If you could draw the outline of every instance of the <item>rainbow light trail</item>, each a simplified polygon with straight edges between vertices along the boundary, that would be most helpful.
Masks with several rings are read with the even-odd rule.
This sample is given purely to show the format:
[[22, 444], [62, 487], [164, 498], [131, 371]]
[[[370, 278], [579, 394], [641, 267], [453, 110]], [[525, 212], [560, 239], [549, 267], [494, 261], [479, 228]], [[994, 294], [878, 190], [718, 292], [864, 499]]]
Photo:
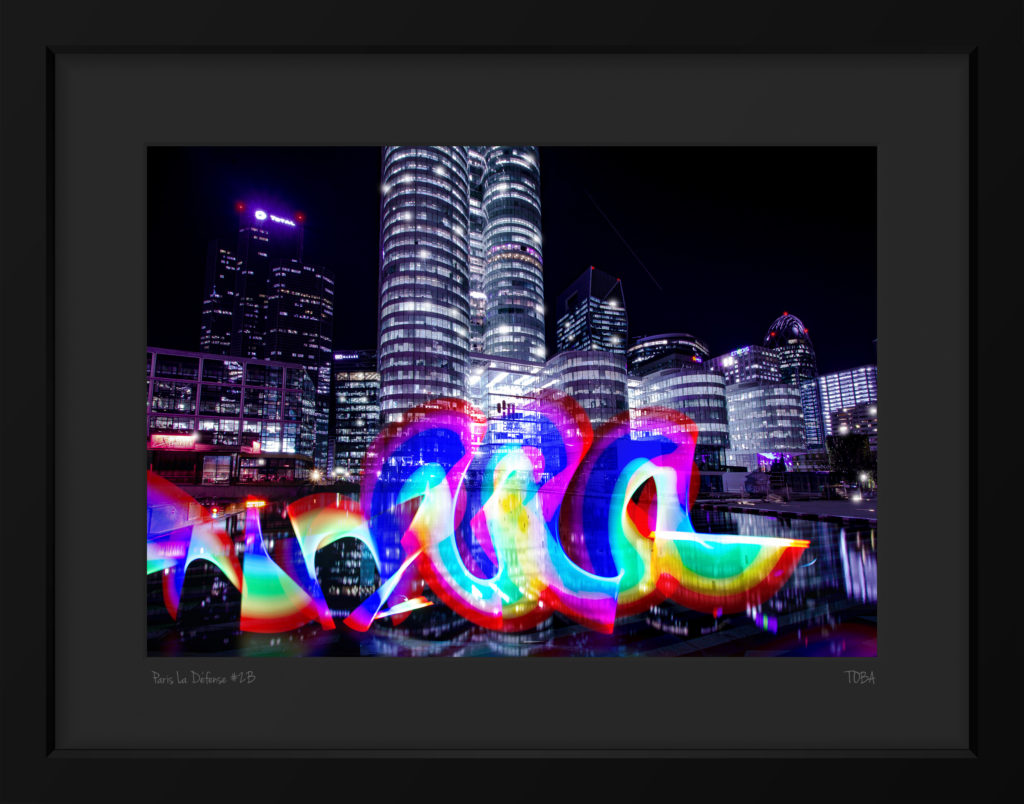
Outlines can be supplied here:
[[[356, 539], [368, 549], [382, 581], [342, 624], [362, 633], [383, 617], [399, 623], [414, 610], [433, 604], [427, 591], [464, 619], [488, 629], [513, 633], [530, 629], [557, 612], [593, 630], [612, 634], [616, 619], [640, 613], [664, 599], [713, 615], [756, 610], [787, 582], [809, 542], [795, 539], [696, 533], [689, 512], [700, 482], [693, 461], [698, 429], [688, 417], [667, 409], [641, 410], [648, 437], [635, 438], [628, 412], [618, 415], [594, 433], [584, 411], [570, 397], [546, 392], [524, 406], [542, 433], [541, 447], [512, 445], [483, 453], [486, 418], [468, 402], [440, 399], [408, 411], [402, 424], [387, 427], [368, 450], [358, 502], [338, 494], [314, 494], [290, 503], [285, 512], [296, 538], [284, 540], [272, 559], [262, 537], [259, 501], [247, 501], [244, 518], [244, 551], [240, 561], [225, 522], [165, 479], [148, 472], [147, 573], [163, 573], [164, 603], [176, 620], [186, 571], [194, 560], [210, 561], [242, 595], [240, 631], [279, 634], [315, 620], [326, 630], [337, 627], [316, 577], [316, 552], [341, 539]], [[481, 469], [481, 482], [471, 489], [466, 481], [471, 466]]]

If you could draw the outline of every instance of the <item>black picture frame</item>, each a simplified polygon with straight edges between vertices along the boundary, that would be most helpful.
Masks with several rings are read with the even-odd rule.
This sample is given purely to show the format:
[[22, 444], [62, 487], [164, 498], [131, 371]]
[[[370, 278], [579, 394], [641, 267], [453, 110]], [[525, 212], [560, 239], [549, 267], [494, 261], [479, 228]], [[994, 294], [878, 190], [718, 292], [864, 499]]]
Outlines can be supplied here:
[[[445, 13], [407, 1], [381, 6], [312, 2], [290, 15], [266, 0], [229, 4], [193, 3], [160, 10], [127, 2], [51, 2], [5, 2], [2, 17], [3, 345], [3, 560], [0, 588], [3, 801], [72, 801], [92, 790], [111, 798], [177, 798], [176, 778], [213, 799], [231, 795], [281, 796], [289, 793], [301, 761], [337, 757], [329, 752], [295, 751], [271, 773], [259, 772], [259, 751], [219, 752], [231, 770], [206, 760], [206, 752], [137, 750], [61, 752], [54, 742], [53, 630], [55, 473], [54, 402], [54, 63], [61, 53], [481, 53], [963, 54], [971, 62], [970, 319], [957, 324], [970, 349], [970, 451], [971, 707], [970, 750], [939, 753], [916, 747], [881, 751], [774, 751], [769, 745], [756, 750], [700, 752], [637, 750], [628, 756], [667, 759], [706, 758], [975, 758], [985, 763], [929, 764], [930, 784], [941, 784], [950, 776], [993, 772], [1014, 753], [1014, 665], [1021, 652], [1018, 626], [1012, 621], [1015, 563], [1000, 543], [1013, 535], [1004, 526], [1011, 457], [995, 447], [1008, 415], [999, 366], [1015, 300], [1006, 277], [1019, 253], [1022, 121], [1021, 81], [1024, 58], [1024, 20], [1020, 2], [971, 3], [964, 1], [831, 3], [738, 1], [726, 4], [631, 3], [629, 9], [520, 4], [519, 11], [543, 21], [532, 27], [487, 25], [488, 15], [473, 4], [445, 5]], [[425, 739], [421, 750], [366, 751], [365, 758], [621, 758], [621, 751], [438, 751]], [[419, 775], [390, 772], [395, 784], [417, 785]], [[327, 792], [327, 776], [311, 785]]]

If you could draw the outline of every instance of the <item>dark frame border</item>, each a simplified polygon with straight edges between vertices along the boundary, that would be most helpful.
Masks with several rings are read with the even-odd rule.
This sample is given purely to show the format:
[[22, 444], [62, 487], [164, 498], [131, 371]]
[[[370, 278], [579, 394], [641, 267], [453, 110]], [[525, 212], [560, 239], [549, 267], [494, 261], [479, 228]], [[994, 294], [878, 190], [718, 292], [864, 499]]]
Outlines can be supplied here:
[[[259, 0], [240, 5], [178, 4], [176, 15], [148, 22], [137, 3], [78, 4], [52, 1], [5, 3], [2, 16], [3, 176], [3, 366], [5, 378], [18, 377], [18, 387], [41, 388], [42, 400], [3, 394], [4, 453], [3, 484], [5, 518], [0, 613], [6, 658], [1, 667], [3, 800], [58, 800], [87, 788], [107, 789], [111, 770], [138, 785], [163, 769], [155, 756], [198, 757], [202, 752], [74, 752], [81, 759], [108, 757], [108, 762], [62, 762], [53, 740], [53, 450], [54, 282], [53, 65], [57, 53], [501, 52], [506, 53], [954, 53], [971, 55], [970, 343], [971, 561], [971, 756], [994, 760], [1010, 758], [1013, 660], [1020, 655], [1007, 615], [1012, 609], [1013, 567], [992, 545], [986, 553], [977, 535], [996, 532], [999, 499], [1012, 464], [995, 450], [994, 430], [1006, 418], [996, 413], [992, 383], [983, 385], [981, 367], [997, 364], [999, 320], [1009, 321], [1013, 294], [1000, 290], [999, 266], [1017, 254], [1016, 230], [1021, 219], [1021, 84], [1024, 31], [1020, 3], [1002, 0], [977, 7], [966, 1], [767, 4], [753, 0], [668, 9], [654, 2], [633, 3], [628, 17], [521, 3], [523, 14], [546, 21], [529, 32], [486, 27], [480, 11], [466, 2], [463, 23], [412, 3], [404, 3], [407, 26], [388, 28], [397, 11], [320, 2], [307, 4], [293, 18], [270, 13], [276, 4]], [[896, 752], [830, 751], [814, 752], [636, 752], [645, 756], [828, 757], [935, 756], [939, 753], [911, 750]], [[365, 752], [370, 756], [451, 757], [451, 752]], [[188, 775], [212, 781], [215, 769], [190, 763]], [[262, 791], [286, 790], [288, 782], [260, 780]], [[548, 751], [499, 752], [506, 757], [552, 756]], [[251, 768], [252, 752], [218, 752], [218, 758], [246, 757]], [[598, 757], [605, 752], [571, 751], [557, 756]], [[293, 752], [307, 758], [338, 756], [338, 752]], [[458, 756], [494, 756], [494, 752], [460, 752]], [[22, 349], [26, 342], [37, 344], [35, 354]], [[40, 451], [38, 433], [45, 433], [45, 449]], [[232, 777], [244, 767], [232, 762]]]

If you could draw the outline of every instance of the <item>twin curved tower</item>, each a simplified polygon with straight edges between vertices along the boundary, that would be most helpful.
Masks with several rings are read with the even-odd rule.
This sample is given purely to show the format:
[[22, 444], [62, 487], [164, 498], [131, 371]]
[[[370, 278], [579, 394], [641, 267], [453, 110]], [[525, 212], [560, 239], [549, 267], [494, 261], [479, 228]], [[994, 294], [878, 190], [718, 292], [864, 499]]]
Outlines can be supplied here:
[[401, 421], [403, 411], [440, 396], [465, 399], [470, 351], [530, 362], [542, 362], [546, 358], [539, 160], [536, 146], [386, 146], [383, 150], [379, 288], [378, 347], [383, 422]]

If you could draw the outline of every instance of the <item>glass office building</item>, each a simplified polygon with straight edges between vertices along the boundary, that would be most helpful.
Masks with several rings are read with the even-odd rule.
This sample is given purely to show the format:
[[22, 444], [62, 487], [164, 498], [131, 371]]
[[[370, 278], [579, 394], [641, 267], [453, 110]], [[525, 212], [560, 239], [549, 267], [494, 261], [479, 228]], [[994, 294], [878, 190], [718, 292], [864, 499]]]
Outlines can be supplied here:
[[208, 247], [201, 317], [200, 352], [230, 355], [236, 300], [236, 285], [241, 262], [236, 255], [219, 240], [214, 240]]
[[763, 346], [775, 352], [779, 359], [780, 374], [783, 382], [796, 386], [800, 394], [804, 418], [806, 449], [813, 451], [824, 449], [825, 426], [822, 413], [821, 402], [817, 389], [818, 376], [815, 354], [807, 327], [795, 316], [785, 312], [772, 323], [764, 338]]
[[590, 266], [559, 297], [556, 308], [557, 317], [556, 340], [558, 352], [573, 350], [578, 351], [596, 350], [625, 355], [628, 335], [628, 322], [622, 284], [620, 280]]
[[297, 260], [289, 260], [271, 265], [267, 292], [265, 329], [263, 338], [266, 359], [301, 364], [307, 368], [315, 379], [317, 396], [316, 417], [317, 441], [314, 455], [317, 467], [325, 472], [328, 468], [329, 419], [333, 336], [334, 278], [332, 273], [321, 267], [311, 266]]
[[404, 412], [419, 404], [438, 398], [467, 399], [466, 378], [469, 370], [470, 330], [469, 215], [469, 149], [461, 146], [387, 146], [383, 149], [378, 332], [378, 363], [381, 380], [380, 400], [384, 422], [402, 421]]
[[484, 287], [486, 315], [483, 351], [488, 355], [526, 361], [542, 362], [546, 358], [543, 265], [541, 229], [540, 179], [538, 149], [533, 146], [491, 146], [487, 148], [487, 168], [483, 180], [483, 208], [486, 219], [484, 234]]
[[469, 257], [470, 287], [470, 350], [475, 353], [483, 352], [485, 347], [486, 295], [484, 291], [484, 279], [486, 263], [484, 243], [484, 234], [486, 223], [486, 216], [483, 205], [484, 177], [487, 170], [487, 147], [468, 147], [469, 189]]
[[236, 204], [239, 218], [239, 228], [235, 255], [239, 262], [236, 279], [230, 354], [239, 357], [266, 359], [265, 342], [267, 307], [271, 269], [275, 264], [292, 260], [302, 261], [303, 235], [303, 221], [300, 215], [289, 216], [256, 204]]
[[334, 406], [333, 427], [334, 449], [331, 473], [334, 478], [345, 480], [357, 480], [361, 478], [367, 451], [379, 433], [380, 425], [380, 376], [377, 370], [377, 358], [375, 350], [356, 350], [334, 353], [331, 377]]
[[778, 383], [782, 381], [781, 363], [777, 351], [765, 347], [752, 345], [743, 347], [711, 359], [710, 366], [723, 373], [727, 384], [746, 382]]
[[829, 423], [831, 433], [839, 436], [850, 435], [867, 435], [871, 451], [877, 451], [878, 419], [877, 401], [860, 403], [830, 412]]
[[151, 348], [147, 350], [147, 459], [149, 469], [178, 484], [274, 483], [307, 481], [314, 466], [316, 385], [307, 367], [297, 364]]
[[486, 416], [486, 431], [482, 451], [485, 456], [484, 462], [496, 451], [513, 446], [525, 446], [540, 447], [540, 418], [529, 409], [531, 402], [539, 392], [552, 384], [543, 364], [532, 361], [523, 361], [481, 355], [472, 357], [472, 367], [469, 379], [470, 400]]
[[630, 402], [634, 432], [638, 438], [657, 434], [643, 414], [643, 409], [659, 407], [674, 410], [685, 414], [698, 426], [698, 436], [694, 459], [700, 469], [715, 471], [722, 470], [726, 465], [726, 452], [730, 446], [730, 429], [726, 401], [725, 379], [721, 373], [702, 366], [689, 368], [667, 367], [644, 374], [634, 386]]
[[628, 396], [625, 360], [622, 355], [604, 351], [562, 351], [546, 363], [545, 371], [550, 382], [545, 384], [571, 397], [583, 408], [595, 430], [614, 416], [628, 410]]
[[729, 466], [742, 466], [752, 471], [758, 467], [758, 455], [768, 453], [799, 453], [807, 451], [806, 432], [799, 386], [789, 383], [743, 382], [725, 386], [731, 447], [726, 454]]
[[825, 418], [826, 435], [832, 435], [836, 432], [832, 426], [831, 413], [863, 404], [876, 403], [878, 399], [877, 382], [877, 367], [873, 364], [852, 369], [820, 376], [817, 380], [823, 414]]
[[708, 359], [709, 351], [704, 341], [688, 333], [667, 333], [637, 338], [627, 351], [628, 370], [631, 374], [640, 376], [657, 371], [670, 368], [682, 369], [702, 366]]

